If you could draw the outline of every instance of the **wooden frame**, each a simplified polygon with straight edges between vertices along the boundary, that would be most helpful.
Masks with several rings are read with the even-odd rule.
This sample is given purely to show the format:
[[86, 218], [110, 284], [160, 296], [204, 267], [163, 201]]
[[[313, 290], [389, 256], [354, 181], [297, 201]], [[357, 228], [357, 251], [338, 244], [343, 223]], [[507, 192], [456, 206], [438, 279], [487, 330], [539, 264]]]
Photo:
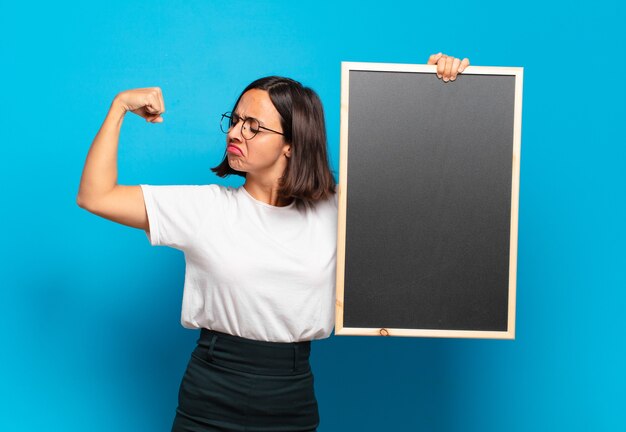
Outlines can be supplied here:
[[[508, 293], [508, 323], [506, 331], [463, 330], [451, 329], [418, 329], [374, 327], [370, 328], [344, 327], [344, 289], [346, 254], [346, 221], [348, 182], [348, 127], [350, 90], [350, 71], [370, 71], [424, 73], [436, 74], [436, 66], [422, 65], [342, 62], [340, 149], [340, 178], [338, 192], [339, 210], [337, 257], [336, 314], [335, 335], [388, 336], [410, 336], [460, 338], [515, 339], [515, 314], [518, 220], [519, 184], [521, 141], [521, 124], [523, 68], [469, 66], [462, 75], [511, 75], [515, 77], [514, 114], [511, 195], [509, 270]], [[441, 83], [441, 85], [456, 85], [453, 83], [447, 84]]]

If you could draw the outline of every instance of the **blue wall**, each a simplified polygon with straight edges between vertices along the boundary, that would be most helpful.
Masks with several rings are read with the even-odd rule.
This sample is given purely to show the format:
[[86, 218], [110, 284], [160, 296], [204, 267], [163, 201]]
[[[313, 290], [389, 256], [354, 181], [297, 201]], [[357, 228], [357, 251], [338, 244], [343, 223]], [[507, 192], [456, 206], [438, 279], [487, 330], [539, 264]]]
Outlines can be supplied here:
[[525, 67], [519, 228], [517, 340], [507, 341], [334, 337], [314, 344], [313, 364], [322, 420], [320, 431], [549, 431], [626, 430], [626, 365], [623, 315], [626, 310], [625, 229], [624, 50], [625, 7], [616, 1], [520, 2], [385, 3], [268, 2], [128, 1], [20, 4], [3, 0], [0, 12], [1, 71], [0, 124], [2, 211], [0, 406], [0, 431], [167, 431], [176, 405], [177, 389], [197, 334], [178, 325], [185, 262], [181, 253], [167, 248], [151, 248], [144, 233], [100, 219], [75, 206], [75, 196], [86, 152], [116, 94], [124, 89], [159, 85], [163, 90], [167, 108], [164, 124], [154, 125], [128, 115], [121, 134], [119, 172], [120, 183], [183, 184], [221, 182], [209, 172], [224, 150], [217, 119], [249, 81], [267, 74], [290, 75], [317, 89], [325, 105], [333, 166], [338, 164], [340, 61], [423, 63], [437, 51], [470, 58], [475, 65]]

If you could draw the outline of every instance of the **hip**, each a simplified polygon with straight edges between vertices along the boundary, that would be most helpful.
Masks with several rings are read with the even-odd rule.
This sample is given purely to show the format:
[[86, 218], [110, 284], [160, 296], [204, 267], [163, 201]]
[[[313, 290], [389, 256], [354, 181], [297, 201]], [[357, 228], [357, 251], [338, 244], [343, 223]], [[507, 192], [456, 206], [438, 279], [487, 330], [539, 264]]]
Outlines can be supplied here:
[[319, 423], [318, 408], [314, 390], [314, 378], [309, 362], [310, 342], [282, 343], [256, 341], [203, 329], [197, 345], [192, 354], [179, 391], [179, 403], [173, 430], [178, 431], [194, 430], [255, 431], [314, 431]]

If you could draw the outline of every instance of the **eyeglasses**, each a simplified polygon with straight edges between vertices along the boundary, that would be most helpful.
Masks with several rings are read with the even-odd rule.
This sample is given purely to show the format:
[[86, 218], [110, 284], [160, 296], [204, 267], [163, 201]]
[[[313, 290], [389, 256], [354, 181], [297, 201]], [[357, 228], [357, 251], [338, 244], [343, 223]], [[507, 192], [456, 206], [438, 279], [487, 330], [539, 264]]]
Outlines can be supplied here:
[[260, 125], [259, 121], [257, 119], [250, 117], [244, 119], [232, 112], [227, 112], [221, 115], [220, 125], [222, 132], [227, 133], [242, 120], [241, 133], [244, 139], [249, 140], [253, 139], [260, 131], [261, 129], [284, 136], [283, 132], [279, 132]]

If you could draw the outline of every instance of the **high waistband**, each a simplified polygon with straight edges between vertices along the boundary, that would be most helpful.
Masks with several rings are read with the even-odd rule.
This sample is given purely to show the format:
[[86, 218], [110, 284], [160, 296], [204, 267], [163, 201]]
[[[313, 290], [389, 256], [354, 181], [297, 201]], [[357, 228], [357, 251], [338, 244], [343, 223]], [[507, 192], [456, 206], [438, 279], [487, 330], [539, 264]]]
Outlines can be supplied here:
[[200, 335], [194, 355], [214, 364], [245, 372], [272, 375], [289, 375], [309, 371], [310, 341], [290, 343], [259, 341], [245, 338], [207, 329], [201, 329]]

